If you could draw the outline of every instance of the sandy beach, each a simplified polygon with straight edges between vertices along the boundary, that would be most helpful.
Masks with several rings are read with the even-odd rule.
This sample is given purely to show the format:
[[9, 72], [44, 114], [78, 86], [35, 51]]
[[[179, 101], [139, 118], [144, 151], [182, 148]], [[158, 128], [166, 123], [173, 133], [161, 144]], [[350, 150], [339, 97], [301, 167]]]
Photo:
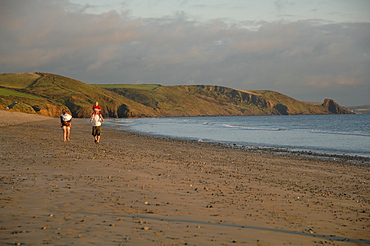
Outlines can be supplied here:
[[85, 119], [73, 119], [71, 141], [63, 142], [59, 119], [45, 117], [35, 120], [31, 116], [22, 114], [17, 118], [8, 112], [0, 111], [0, 129], [1, 134], [0, 165], [1, 180], [0, 203], [0, 245], [232, 245], [370, 245], [370, 172], [369, 163], [341, 162], [245, 151], [202, 143], [155, 138], [108, 128], [104, 124], [101, 144], [94, 144], [90, 123]]

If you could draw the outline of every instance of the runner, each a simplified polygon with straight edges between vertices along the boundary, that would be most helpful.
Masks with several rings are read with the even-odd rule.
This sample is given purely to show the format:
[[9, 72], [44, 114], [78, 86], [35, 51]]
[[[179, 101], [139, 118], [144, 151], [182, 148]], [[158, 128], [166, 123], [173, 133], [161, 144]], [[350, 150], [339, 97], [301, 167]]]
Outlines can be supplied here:
[[61, 121], [61, 126], [63, 130], [63, 142], [70, 141], [70, 134], [71, 124], [72, 116], [69, 114], [67, 112], [64, 108], [60, 117]]
[[97, 145], [100, 141], [101, 133], [101, 126], [104, 121], [103, 117], [98, 107], [95, 107], [93, 112], [90, 118], [90, 122], [92, 122], [92, 135], [94, 136], [94, 140]]

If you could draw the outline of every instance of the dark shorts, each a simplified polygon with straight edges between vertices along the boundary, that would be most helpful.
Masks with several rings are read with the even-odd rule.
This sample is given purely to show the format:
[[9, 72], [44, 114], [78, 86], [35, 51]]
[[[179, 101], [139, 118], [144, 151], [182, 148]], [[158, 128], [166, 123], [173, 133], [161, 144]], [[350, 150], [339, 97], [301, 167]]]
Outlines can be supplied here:
[[101, 134], [101, 126], [93, 126], [92, 129], [92, 135], [95, 136], [100, 136]]
[[62, 124], [62, 128], [67, 127], [71, 127], [71, 122], [62, 122], [61, 126]]

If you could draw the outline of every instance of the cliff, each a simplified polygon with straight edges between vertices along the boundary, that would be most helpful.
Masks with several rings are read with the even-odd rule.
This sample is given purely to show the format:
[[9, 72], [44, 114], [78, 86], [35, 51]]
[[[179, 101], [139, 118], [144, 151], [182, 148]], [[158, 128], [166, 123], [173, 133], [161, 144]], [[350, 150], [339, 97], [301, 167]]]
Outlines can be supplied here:
[[161, 86], [148, 90], [144, 90], [137, 86], [136, 89], [131, 86], [125, 89], [124, 86], [118, 87], [114, 85], [97, 85], [142, 104], [154, 110], [154, 116], [206, 116], [251, 115], [285, 115], [308, 114], [328, 114], [335, 113], [330, 111], [322, 105], [315, 105], [299, 101], [277, 92], [271, 91], [250, 91], [240, 90], [219, 86], [202, 85], [186, 86]]
[[221, 116], [244, 115], [275, 115], [351, 113], [328, 98], [321, 106], [302, 102], [277, 92], [271, 91], [249, 91], [233, 89], [227, 87], [206, 85], [182, 86], [140, 85], [93, 85], [55, 74], [41, 73], [28, 73], [26, 74], [0, 74], [0, 109], [38, 114], [56, 117], [60, 115], [61, 109], [66, 108], [70, 110], [74, 117], [88, 117], [91, 113], [91, 108], [95, 101], [99, 101], [104, 116], [109, 117], [159, 117], [182, 116]]

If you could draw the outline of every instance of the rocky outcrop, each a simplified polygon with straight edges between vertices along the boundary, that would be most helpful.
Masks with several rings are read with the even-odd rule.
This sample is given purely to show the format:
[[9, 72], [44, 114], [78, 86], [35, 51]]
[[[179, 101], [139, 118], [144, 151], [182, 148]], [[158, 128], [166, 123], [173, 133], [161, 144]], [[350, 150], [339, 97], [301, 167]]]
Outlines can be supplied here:
[[[256, 107], [268, 108], [273, 109], [276, 105], [276, 103], [270, 100], [267, 100], [261, 97], [261, 96], [254, 93], [246, 92], [248, 91], [237, 90], [221, 86], [211, 86], [197, 85], [196, 87], [200, 88], [206, 91], [210, 91], [215, 92], [220, 95], [224, 95], [234, 101], [237, 101], [243, 103], [247, 103], [252, 104], [258, 106]], [[202, 90], [198, 92], [202, 93]]]
[[271, 110], [271, 114], [284, 115], [289, 115], [289, 107], [285, 105], [272, 100], [266, 100], [263, 96], [259, 94], [246, 91], [238, 90], [233, 89], [220, 86], [196, 86], [209, 91], [213, 91], [226, 96], [232, 100], [237, 101], [241, 103], [245, 103], [249, 104], [254, 105], [259, 108], [265, 108]]
[[325, 99], [323, 104], [321, 105], [325, 108], [331, 113], [336, 114], [350, 114], [353, 113], [349, 110], [342, 107], [338, 104], [332, 99]]
[[60, 107], [56, 105], [50, 104], [45, 104], [43, 108], [38, 111], [37, 113], [44, 116], [54, 117], [61, 114], [61, 110], [65, 107]]

